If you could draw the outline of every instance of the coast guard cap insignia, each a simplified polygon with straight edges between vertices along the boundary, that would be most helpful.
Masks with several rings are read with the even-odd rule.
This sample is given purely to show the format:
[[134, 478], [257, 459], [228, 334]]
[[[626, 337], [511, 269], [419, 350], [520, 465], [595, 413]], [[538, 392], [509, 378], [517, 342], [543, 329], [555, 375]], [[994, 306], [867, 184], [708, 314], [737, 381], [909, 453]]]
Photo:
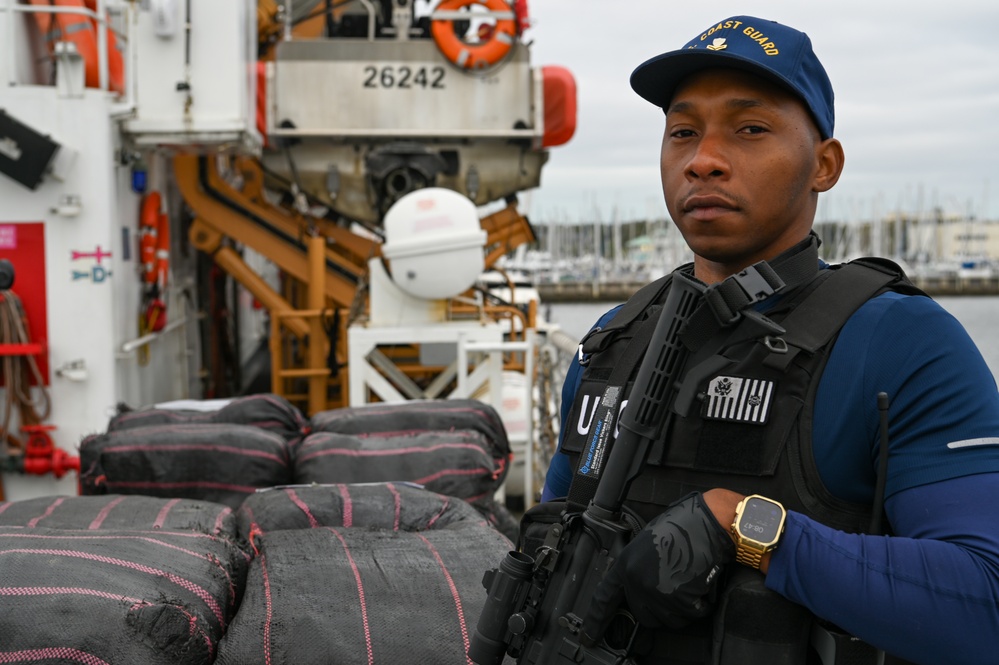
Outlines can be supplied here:
[[708, 419], [759, 424], [764, 424], [769, 416], [774, 390], [774, 382], [768, 380], [728, 376], [718, 376], [711, 380], [708, 386], [704, 418]]
[[706, 46], [707, 49], [713, 51], [719, 51], [727, 49], [726, 38], [715, 38], [711, 44]]

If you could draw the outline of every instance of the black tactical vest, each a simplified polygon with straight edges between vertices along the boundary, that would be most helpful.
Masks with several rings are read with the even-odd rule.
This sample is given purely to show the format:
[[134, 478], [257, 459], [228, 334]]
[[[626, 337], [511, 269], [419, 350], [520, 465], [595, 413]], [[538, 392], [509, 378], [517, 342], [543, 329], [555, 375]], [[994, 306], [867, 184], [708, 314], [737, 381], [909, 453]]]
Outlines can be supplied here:
[[[841, 327], [864, 302], [887, 289], [911, 295], [923, 293], [910, 284], [899, 267], [885, 259], [862, 259], [813, 272], [787, 293], [781, 292], [765, 316], [787, 331], [779, 335], [761, 334], [748, 319], [729, 327], [700, 325], [682, 338], [690, 353], [677, 400], [689, 405], [684, 416], [676, 417], [663, 438], [655, 444], [643, 470], [630, 488], [626, 505], [647, 521], [688, 492], [722, 487], [746, 494], [761, 494], [829, 526], [849, 532], [864, 532], [870, 522], [872, 504], [857, 504], [837, 498], [825, 488], [814, 461], [811, 436], [815, 397], [823, 370]], [[670, 285], [670, 274], [637, 293], [603, 329], [584, 338], [579, 351], [584, 370], [565, 428], [561, 450], [570, 455], [573, 471], [577, 469], [601, 397], [609, 385], [623, 388], [622, 410]], [[733, 662], [805, 663], [799, 656], [755, 650], [759, 639], [802, 643], [807, 648], [812, 616], [762, 587], [762, 576], [757, 581], [748, 580], [755, 614], [770, 612], [775, 620], [764, 623], [785, 634], [766, 637], [759, 634], [761, 623], [737, 610], [730, 611], [724, 630], [747, 635], [728, 642], [740, 650]], [[667, 637], [669, 656], [657, 655], [651, 663], [731, 662], [718, 656], [720, 626], [707, 623]], [[715, 649], [713, 662], [706, 654]]]

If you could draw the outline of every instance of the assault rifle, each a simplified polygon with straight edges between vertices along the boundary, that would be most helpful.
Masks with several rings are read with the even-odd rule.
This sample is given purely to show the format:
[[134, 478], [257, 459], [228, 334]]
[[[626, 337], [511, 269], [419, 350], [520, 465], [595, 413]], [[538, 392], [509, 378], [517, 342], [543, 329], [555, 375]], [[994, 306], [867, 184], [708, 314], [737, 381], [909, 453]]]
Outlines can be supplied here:
[[497, 568], [486, 572], [483, 583], [489, 593], [467, 654], [477, 665], [499, 665], [507, 653], [522, 664], [630, 665], [639, 629], [626, 613], [621, 613], [616, 627], [600, 643], [587, 645], [580, 628], [593, 594], [609, 566], [633, 536], [634, 523], [621, 511], [630, 485], [640, 472], [654, 442], [662, 435], [673, 415], [672, 407], [687, 356], [678, 334], [702, 300], [707, 285], [676, 271], [658, 322], [618, 425], [619, 435], [605, 461], [603, 456], [615, 424], [616, 409], [602, 403], [601, 420], [593, 425], [596, 433], [582, 454], [588, 458], [586, 473], [597, 476], [595, 494], [583, 512], [566, 511], [550, 529], [535, 556], [511, 550]]

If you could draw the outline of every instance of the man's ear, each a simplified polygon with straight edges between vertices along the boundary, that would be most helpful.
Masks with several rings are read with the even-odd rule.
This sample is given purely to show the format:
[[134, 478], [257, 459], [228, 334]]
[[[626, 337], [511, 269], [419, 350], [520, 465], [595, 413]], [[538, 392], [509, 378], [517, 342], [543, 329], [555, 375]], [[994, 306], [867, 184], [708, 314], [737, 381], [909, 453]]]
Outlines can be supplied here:
[[813, 192], [825, 192], [831, 189], [837, 182], [842, 172], [845, 161], [845, 156], [841, 143], [836, 139], [830, 138], [816, 144], [816, 157], [818, 167], [813, 184]]

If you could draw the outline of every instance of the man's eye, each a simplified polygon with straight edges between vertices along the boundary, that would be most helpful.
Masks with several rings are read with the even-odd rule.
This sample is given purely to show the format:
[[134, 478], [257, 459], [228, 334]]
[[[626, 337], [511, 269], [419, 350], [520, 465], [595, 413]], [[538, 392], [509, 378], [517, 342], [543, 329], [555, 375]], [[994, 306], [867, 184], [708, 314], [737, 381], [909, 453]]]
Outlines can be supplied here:
[[670, 135], [673, 138], [686, 138], [694, 136], [694, 131], [689, 129], [679, 129], [671, 132]]
[[739, 129], [740, 133], [755, 134], [760, 134], [765, 133], [769, 130], [763, 127], [754, 125], [750, 125]]

